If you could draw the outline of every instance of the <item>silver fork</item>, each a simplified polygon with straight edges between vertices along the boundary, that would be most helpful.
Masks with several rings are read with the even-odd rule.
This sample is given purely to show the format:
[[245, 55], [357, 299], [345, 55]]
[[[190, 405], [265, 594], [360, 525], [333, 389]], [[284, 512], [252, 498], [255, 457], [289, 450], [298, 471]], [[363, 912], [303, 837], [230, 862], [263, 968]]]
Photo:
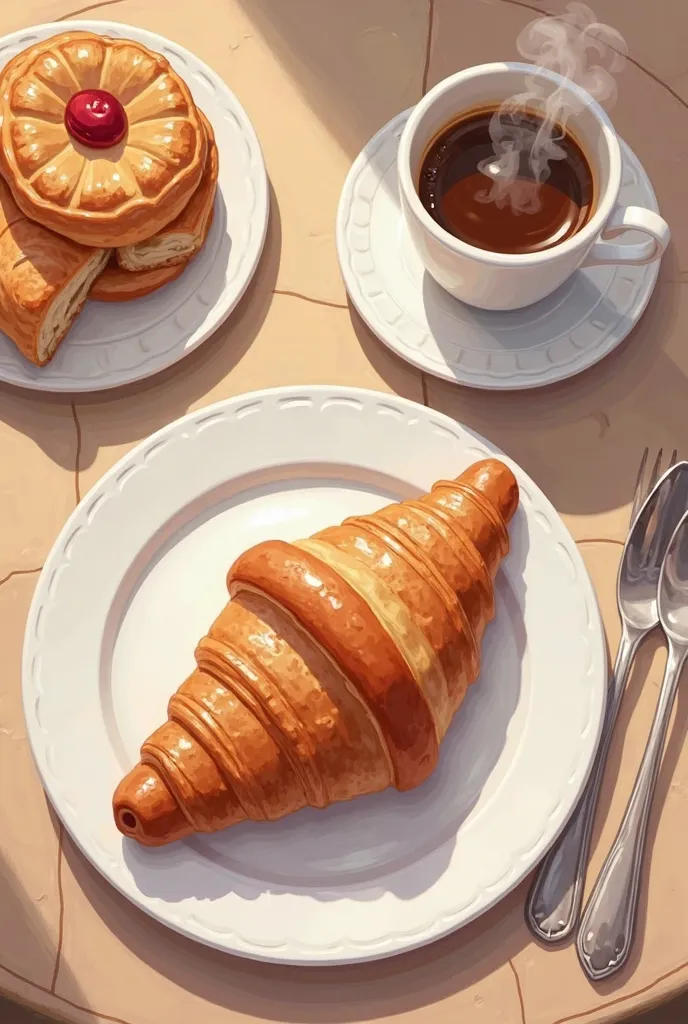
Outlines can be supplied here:
[[[647, 485], [643, 484], [646, 471], [649, 450], [646, 446], [640, 463], [629, 522], [629, 533], [636, 519], [641, 506], [649, 495], [659, 478], [663, 456], [663, 448], [659, 448]], [[667, 468], [669, 469], [676, 464], [678, 455], [677, 449], [673, 449], [672, 456]]]
[[[656, 590], [662, 558], [674, 527], [660, 537], [656, 528], [660, 505], [666, 498], [665, 479], [678, 471], [677, 450], [673, 451], [669, 466], [660, 479], [664, 451], [659, 449], [648, 478], [647, 471], [649, 451], [646, 447], [640, 463], [630, 517], [630, 529], [622, 557], [617, 585], [617, 598], [622, 624], [622, 634], [608, 689], [607, 709], [598, 751], [589, 781], [578, 805], [562, 834], [545, 859], [535, 879], [526, 903], [526, 921], [532, 933], [540, 940], [552, 944], [564, 941], [572, 934], [579, 921], [593, 821], [614, 727], [631, 665], [641, 643], [659, 622], [656, 601]], [[638, 524], [638, 516], [652, 497], [654, 504], [651, 513], [652, 522]], [[631, 545], [631, 539], [649, 531], [653, 534], [648, 545]], [[688, 499], [688, 463], [681, 463], [685, 485], [684, 498]], [[676, 505], [673, 526], [677, 524], [684, 509]]]

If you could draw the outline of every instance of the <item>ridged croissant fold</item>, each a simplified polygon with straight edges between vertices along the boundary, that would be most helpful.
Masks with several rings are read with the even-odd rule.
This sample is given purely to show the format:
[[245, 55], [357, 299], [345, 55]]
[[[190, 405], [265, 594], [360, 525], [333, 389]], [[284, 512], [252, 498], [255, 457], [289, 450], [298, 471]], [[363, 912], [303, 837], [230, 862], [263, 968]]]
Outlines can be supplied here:
[[196, 832], [214, 832], [245, 820], [273, 821], [307, 806], [320, 807], [394, 786], [403, 792], [421, 784], [436, 768], [440, 743], [469, 686], [479, 675], [481, 634], [494, 613], [493, 579], [509, 547], [508, 525], [519, 503], [518, 486], [509, 467], [492, 458], [472, 465], [455, 481], [440, 481], [422, 498], [391, 505], [374, 514], [356, 517], [295, 543], [268, 541], [248, 549], [231, 567], [227, 580], [231, 599], [195, 650], [197, 667], [168, 702], [168, 721], [144, 742], [140, 761], [118, 786], [112, 805], [118, 830], [148, 846], [163, 845]]

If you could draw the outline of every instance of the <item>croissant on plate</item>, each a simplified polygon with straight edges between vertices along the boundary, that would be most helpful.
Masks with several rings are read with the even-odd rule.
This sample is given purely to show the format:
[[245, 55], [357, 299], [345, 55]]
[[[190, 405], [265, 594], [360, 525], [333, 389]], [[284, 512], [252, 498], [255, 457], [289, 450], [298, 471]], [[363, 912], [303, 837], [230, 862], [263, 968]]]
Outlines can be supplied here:
[[244, 820], [272, 821], [307, 806], [320, 807], [394, 786], [403, 792], [421, 784], [437, 765], [439, 745], [470, 684], [479, 676], [481, 635], [494, 613], [493, 577], [509, 548], [508, 525], [519, 503], [518, 485], [509, 467], [491, 458], [471, 466], [455, 481], [439, 481], [425, 497], [388, 506], [373, 515], [354, 517], [296, 543], [269, 541], [252, 547], [237, 559], [228, 574], [229, 601], [195, 651], [197, 667], [168, 702], [168, 721], [144, 741], [140, 761], [116, 789], [112, 806], [118, 830], [148, 846], [160, 846], [197, 832], [214, 832]]

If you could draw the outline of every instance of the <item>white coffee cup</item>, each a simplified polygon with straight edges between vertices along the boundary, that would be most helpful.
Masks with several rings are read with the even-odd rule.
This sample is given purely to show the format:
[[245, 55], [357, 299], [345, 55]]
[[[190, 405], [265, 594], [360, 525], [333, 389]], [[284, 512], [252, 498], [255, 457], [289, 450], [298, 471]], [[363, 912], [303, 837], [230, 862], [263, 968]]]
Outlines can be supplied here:
[[[503, 62], [470, 67], [438, 83], [414, 108], [401, 135], [398, 154], [398, 173], [401, 204], [411, 237], [429, 274], [449, 293], [466, 303], [485, 309], [504, 310], [521, 308], [548, 296], [579, 268], [605, 264], [645, 264], [660, 258], [670, 239], [669, 225], [655, 212], [641, 207], [621, 205], [618, 201], [622, 178], [622, 157], [618, 137], [606, 113], [586, 91], [553, 72], [526, 64]], [[464, 112], [503, 101], [527, 90], [526, 79], [537, 74], [538, 87], [546, 93], [565, 88], [577, 112], [567, 122], [567, 128], [581, 147], [592, 169], [596, 200], [593, 215], [575, 235], [544, 251], [519, 255], [487, 251], [461, 241], [441, 227], [422, 206], [416, 186], [426, 149], [440, 131]], [[641, 241], [613, 242], [608, 240], [631, 230], [648, 236]]]

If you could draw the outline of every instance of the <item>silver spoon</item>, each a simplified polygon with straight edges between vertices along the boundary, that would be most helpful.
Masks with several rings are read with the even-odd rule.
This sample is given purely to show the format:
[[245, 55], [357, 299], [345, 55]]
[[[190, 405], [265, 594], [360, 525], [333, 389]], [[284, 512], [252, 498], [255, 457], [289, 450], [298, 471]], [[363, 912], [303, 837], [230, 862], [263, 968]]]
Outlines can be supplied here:
[[[688, 504], [688, 461], [673, 464], [655, 484], [659, 463], [658, 457], [649, 494], [634, 519], [623, 553], [617, 581], [617, 600], [622, 623], [622, 634], [609, 687], [605, 719], [597, 755], [587, 787], [562, 835], [545, 859], [537, 875], [526, 904], [526, 920], [531, 931], [541, 941], [552, 943], [564, 941], [575, 929], [579, 920], [592, 826], [613, 731], [630, 668], [641, 641], [658, 626], [657, 589], [662, 560], [673, 532]], [[640, 487], [645, 461], [644, 457], [638, 483]]]
[[688, 512], [686, 512], [671, 539], [660, 575], [658, 601], [660, 622], [667, 638], [668, 656], [659, 698], [646, 748], [621, 826], [596, 883], [585, 911], [577, 941], [578, 954], [584, 969], [592, 980], [600, 980], [618, 971], [627, 960], [632, 944], [636, 918], [641, 868], [646, 841], [648, 820], [670, 718], [681, 672], [688, 654]]

